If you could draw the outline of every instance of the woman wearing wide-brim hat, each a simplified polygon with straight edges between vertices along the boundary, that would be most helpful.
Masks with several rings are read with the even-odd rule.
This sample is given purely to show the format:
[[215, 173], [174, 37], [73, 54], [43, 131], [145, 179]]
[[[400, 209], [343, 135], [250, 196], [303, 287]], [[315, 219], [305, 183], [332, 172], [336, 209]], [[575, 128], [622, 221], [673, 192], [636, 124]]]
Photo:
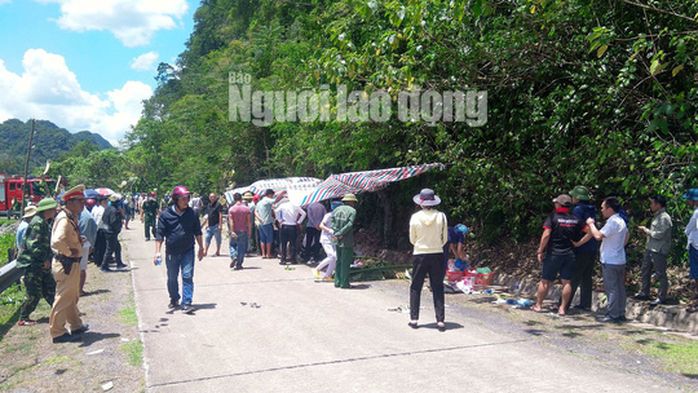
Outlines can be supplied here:
[[422, 286], [428, 273], [433, 296], [434, 306], [438, 330], [444, 332], [445, 328], [444, 319], [445, 315], [443, 276], [444, 276], [443, 247], [448, 240], [446, 215], [433, 208], [441, 203], [441, 199], [430, 189], [423, 189], [419, 194], [414, 196], [413, 201], [422, 209], [411, 216], [410, 223], [410, 242], [414, 245], [413, 254], [413, 261], [412, 282], [410, 288], [410, 311], [411, 319], [408, 325], [416, 329], [418, 324]]

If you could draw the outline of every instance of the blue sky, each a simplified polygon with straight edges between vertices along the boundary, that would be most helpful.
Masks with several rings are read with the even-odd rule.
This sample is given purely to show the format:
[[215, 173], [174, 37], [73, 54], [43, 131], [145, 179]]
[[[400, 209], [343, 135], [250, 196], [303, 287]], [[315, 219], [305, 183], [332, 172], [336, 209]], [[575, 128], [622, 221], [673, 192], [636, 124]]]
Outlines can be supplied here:
[[199, 2], [193, 0], [0, 0], [0, 92], [0, 122], [10, 118], [18, 118], [23, 121], [33, 118], [48, 120], [73, 132], [87, 129], [98, 133], [116, 145], [130, 127], [138, 121], [142, 100], [149, 97], [156, 85], [154, 79], [159, 62], [173, 63], [178, 55], [183, 52], [193, 26], [192, 17]]

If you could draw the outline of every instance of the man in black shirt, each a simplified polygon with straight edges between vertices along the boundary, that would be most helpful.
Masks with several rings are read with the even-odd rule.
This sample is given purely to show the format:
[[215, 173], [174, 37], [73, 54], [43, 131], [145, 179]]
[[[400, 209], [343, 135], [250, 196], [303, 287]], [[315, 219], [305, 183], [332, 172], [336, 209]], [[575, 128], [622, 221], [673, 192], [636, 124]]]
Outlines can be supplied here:
[[115, 261], [118, 269], [127, 267], [122, 261], [121, 256], [121, 246], [118, 240], [118, 235], [122, 229], [123, 221], [123, 217], [120, 206], [121, 202], [121, 194], [115, 194], [110, 197], [111, 204], [105, 208], [102, 220], [105, 227], [105, 232], [104, 232], [106, 247], [102, 260], [100, 270], [103, 272], [110, 272], [109, 263], [113, 253]]
[[537, 256], [539, 263], [543, 263], [541, 280], [538, 285], [537, 300], [532, 309], [538, 312], [542, 311], [542, 304], [548, 292], [549, 284], [556, 279], [559, 272], [563, 287], [561, 304], [558, 311], [560, 315], [565, 316], [571, 293], [570, 281], [575, 258], [573, 242], [579, 241], [587, 230], [586, 223], [569, 212], [573, 202], [568, 194], [562, 194], [553, 200], [556, 210], [546, 218], [544, 225], [544, 231], [540, 241]]
[[209, 247], [213, 237], [216, 239], [217, 249], [215, 256], [220, 256], [221, 240], [221, 234], [220, 225], [222, 217], [222, 207], [218, 202], [217, 195], [212, 192], [209, 196], [209, 203], [204, 212], [207, 217], [204, 255], [208, 255]]

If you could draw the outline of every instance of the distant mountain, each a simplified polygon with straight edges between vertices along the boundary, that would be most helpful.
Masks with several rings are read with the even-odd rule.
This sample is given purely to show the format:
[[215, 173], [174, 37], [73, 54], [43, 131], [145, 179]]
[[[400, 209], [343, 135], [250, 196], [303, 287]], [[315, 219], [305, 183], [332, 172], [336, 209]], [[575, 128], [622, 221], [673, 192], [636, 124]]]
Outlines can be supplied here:
[[[65, 129], [61, 128], [49, 121], [43, 120], [37, 120], [33, 143], [34, 147], [30, 159], [30, 173], [37, 167], [43, 167], [47, 159], [55, 160], [65, 152], [70, 151], [81, 142], [88, 140], [101, 150], [114, 147], [100, 135], [87, 131], [81, 131], [74, 134]], [[24, 122], [17, 119], [10, 119], [0, 124], [0, 173], [13, 174], [23, 174], [29, 138], [31, 131], [31, 120]]]

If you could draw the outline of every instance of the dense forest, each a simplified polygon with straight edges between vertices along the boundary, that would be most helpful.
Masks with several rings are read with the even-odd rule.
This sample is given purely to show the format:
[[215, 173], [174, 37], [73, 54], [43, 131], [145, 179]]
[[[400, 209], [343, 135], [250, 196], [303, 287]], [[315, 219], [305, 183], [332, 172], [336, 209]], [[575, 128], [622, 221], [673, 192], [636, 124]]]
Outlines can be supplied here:
[[[333, 173], [436, 162], [444, 163], [447, 169], [391, 186], [384, 192], [362, 197], [363, 225], [384, 234], [386, 245], [395, 246], [412, 208], [410, 198], [421, 186], [430, 185], [444, 199], [443, 208], [454, 222], [465, 222], [476, 229], [481, 244], [517, 243], [539, 235], [543, 218], [551, 208], [550, 198], [581, 183], [591, 189], [598, 204], [606, 195], [619, 195], [637, 226], [648, 218], [648, 196], [657, 193], [669, 198], [669, 211], [680, 228], [690, 214], [681, 196], [687, 187], [698, 187], [698, 120], [697, 105], [698, 3], [679, 0], [334, 0], [204, 0], [196, 11], [194, 30], [176, 64], [160, 64], [155, 95], [145, 102], [142, 120], [126, 137], [124, 151], [108, 167], [139, 190], [167, 189], [180, 182], [199, 192], [222, 191], [233, 182], [242, 185], [263, 178], [297, 175], [323, 177]], [[408, 123], [394, 116], [387, 121], [278, 121], [262, 126], [229, 119], [230, 75], [248, 75], [252, 91], [292, 91], [328, 89], [334, 98], [339, 86], [369, 94], [382, 90], [396, 100], [399, 93], [412, 89], [487, 92], [487, 123], [479, 127], [463, 122], [415, 120]], [[672, 263], [684, 260], [682, 231], [677, 229]], [[328, 110], [335, 115], [340, 105], [331, 97]]]
[[[49, 121], [39, 120], [36, 124], [32, 153], [30, 159], [30, 168], [40, 167], [42, 171], [47, 160], [61, 159], [63, 155], [74, 150], [76, 145], [91, 146], [95, 150], [102, 150], [112, 148], [111, 144], [98, 134], [87, 131], [72, 133], [65, 129], [59, 127]], [[32, 126], [31, 121], [23, 122], [17, 119], [10, 119], [0, 124], [0, 136], [2, 136], [2, 144], [0, 144], [0, 173], [11, 174], [23, 174], [25, 165], [28, 140]]]

